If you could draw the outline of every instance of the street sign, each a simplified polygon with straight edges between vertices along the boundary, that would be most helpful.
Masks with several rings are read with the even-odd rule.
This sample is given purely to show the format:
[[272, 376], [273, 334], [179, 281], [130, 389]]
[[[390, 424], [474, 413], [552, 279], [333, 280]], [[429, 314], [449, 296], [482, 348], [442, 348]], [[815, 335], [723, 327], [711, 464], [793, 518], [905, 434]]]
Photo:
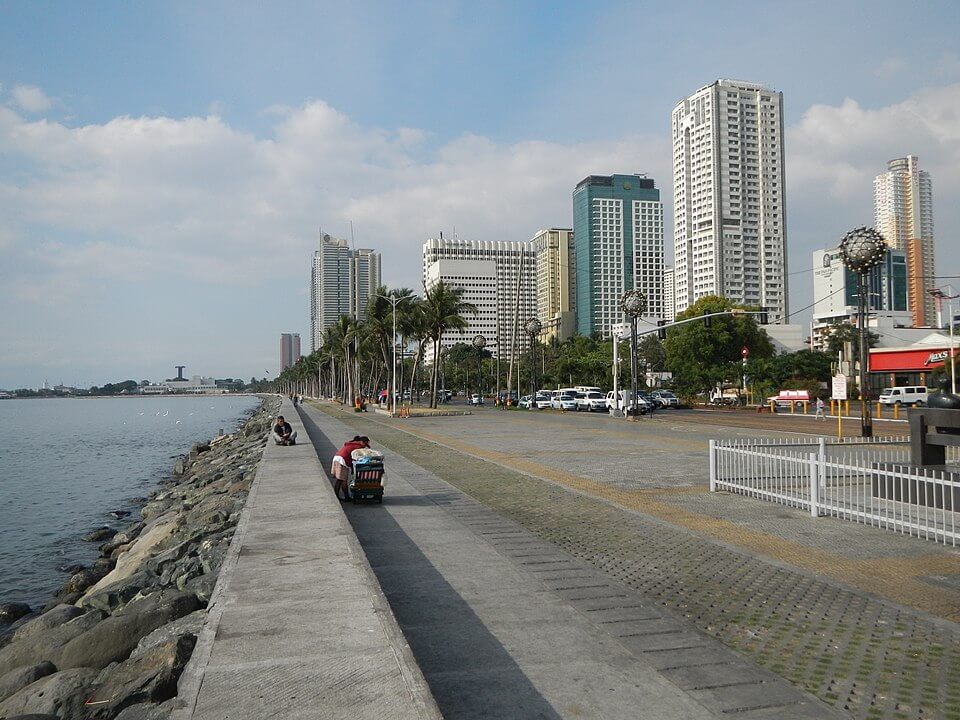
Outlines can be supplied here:
[[832, 377], [832, 399], [837, 400], [847, 400], [847, 376], [840, 374]]

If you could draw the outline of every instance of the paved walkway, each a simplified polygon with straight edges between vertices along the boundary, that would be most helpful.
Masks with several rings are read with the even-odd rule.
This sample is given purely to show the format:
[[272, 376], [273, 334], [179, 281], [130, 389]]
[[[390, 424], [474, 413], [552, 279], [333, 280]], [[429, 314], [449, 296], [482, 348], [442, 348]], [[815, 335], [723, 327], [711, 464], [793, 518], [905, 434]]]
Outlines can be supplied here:
[[[577, 558], [604, 581], [617, 583], [653, 606], [669, 609], [699, 630], [855, 718], [960, 719], [960, 633], [956, 624], [901, 604], [926, 607], [946, 618], [958, 616], [958, 554], [952, 549], [889, 533], [732, 496], [706, 493], [705, 437], [758, 432], [719, 427], [699, 428], [668, 414], [656, 420], [633, 425], [600, 418], [545, 416], [533, 422], [519, 413], [479, 412], [472, 417], [394, 421], [342, 413], [319, 406], [492, 509], [538, 539]], [[585, 448], [604, 448], [603, 462]], [[606, 457], [620, 453], [622, 462], [608, 463]]]
[[180, 686], [180, 699], [188, 704], [175, 717], [199, 720], [330, 719], [369, 719], [440, 720], [439, 712], [338, 502], [291, 403], [285, 400], [281, 412], [299, 434], [300, 444], [287, 448], [268, 443], [215, 591], [206, 627]]
[[[727, 717], [752, 719], [835, 718], [847, 717], [738, 655], [649, 598], [495, 512], [399, 454], [387, 450], [388, 490], [384, 505], [347, 506], [347, 514], [420, 667], [445, 718], [584, 718], [672, 720]], [[324, 463], [340, 443], [354, 434], [353, 428], [308, 406], [304, 422]], [[461, 463], [458, 453], [448, 453], [439, 462]]]

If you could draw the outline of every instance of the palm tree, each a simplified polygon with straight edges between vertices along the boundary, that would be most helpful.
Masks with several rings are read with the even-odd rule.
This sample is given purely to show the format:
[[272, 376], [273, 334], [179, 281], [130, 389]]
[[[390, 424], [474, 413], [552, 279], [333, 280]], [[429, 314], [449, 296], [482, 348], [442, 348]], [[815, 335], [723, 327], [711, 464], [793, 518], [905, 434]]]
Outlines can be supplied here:
[[464, 290], [441, 281], [425, 292], [423, 310], [428, 331], [427, 337], [433, 342], [433, 363], [431, 377], [431, 408], [437, 407], [437, 386], [440, 345], [444, 333], [449, 329], [462, 330], [469, 325], [464, 313], [477, 314], [477, 306], [462, 300]]

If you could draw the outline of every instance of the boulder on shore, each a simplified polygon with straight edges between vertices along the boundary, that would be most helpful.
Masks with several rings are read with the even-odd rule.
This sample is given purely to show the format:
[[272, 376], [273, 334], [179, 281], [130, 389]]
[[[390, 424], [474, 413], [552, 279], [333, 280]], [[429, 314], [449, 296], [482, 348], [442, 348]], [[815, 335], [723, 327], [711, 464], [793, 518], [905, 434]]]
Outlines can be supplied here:
[[81, 720], [87, 716], [84, 705], [89, 691], [97, 675], [96, 671], [89, 668], [77, 668], [51, 674], [34, 682], [0, 703], [0, 718], [8, 718], [28, 714], [54, 715], [64, 720]]
[[94, 542], [108, 540], [114, 536], [118, 531], [114, 528], [107, 526], [102, 527], [94, 530], [82, 536], [83, 541]]
[[20, 602], [9, 602], [0, 604], [0, 625], [11, 624], [20, 618], [33, 612], [28, 604]]
[[159, 703], [174, 697], [177, 690], [177, 682], [191, 655], [197, 639], [193, 634], [184, 634], [163, 644], [155, 646], [138, 657], [107, 668], [98, 678], [97, 687], [88, 701], [89, 705], [96, 708], [90, 715], [92, 720], [99, 718], [112, 718], [120, 711], [129, 706], [146, 702]]
[[60, 651], [49, 658], [61, 668], [93, 667], [102, 669], [111, 663], [125, 660], [143, 637], [161, 626], [199, 609], [201, 604], [196, 595], [167, 589], [137, 598], [81, 635], [75, 637], [65, 644]]
[[12, 670], [0, 677], [0, 701], [7, 699], [24, 688], [42, 678], [57, 672], [57, 668], [47, 660], [37, 664]]

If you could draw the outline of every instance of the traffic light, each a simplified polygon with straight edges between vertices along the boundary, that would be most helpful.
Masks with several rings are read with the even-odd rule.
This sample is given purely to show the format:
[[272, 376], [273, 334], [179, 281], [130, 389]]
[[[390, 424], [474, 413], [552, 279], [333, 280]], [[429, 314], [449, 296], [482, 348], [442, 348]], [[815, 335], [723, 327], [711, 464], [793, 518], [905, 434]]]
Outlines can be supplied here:
[[662, 341], [666, 339], [666, 331], [663, 327], [666, 323], [666, 321], [661, 319], [656, 322], [659, 328], [657, 332], [658, 339]]
[[758, 320], [760, 325], [764, 325], [768, 324], [768, 311], [764, 308], [762, 308], [759, 313]]
[[712, 319], [713, 318], [708, 315], [704, 315], [703, 319], [704, 325], [704, 327], [708, 329], [712, 327]]

